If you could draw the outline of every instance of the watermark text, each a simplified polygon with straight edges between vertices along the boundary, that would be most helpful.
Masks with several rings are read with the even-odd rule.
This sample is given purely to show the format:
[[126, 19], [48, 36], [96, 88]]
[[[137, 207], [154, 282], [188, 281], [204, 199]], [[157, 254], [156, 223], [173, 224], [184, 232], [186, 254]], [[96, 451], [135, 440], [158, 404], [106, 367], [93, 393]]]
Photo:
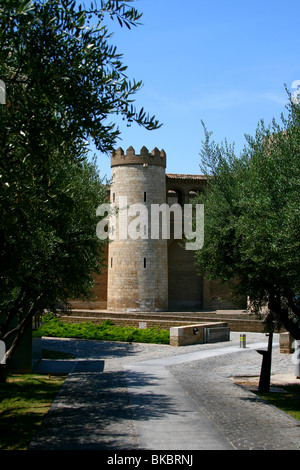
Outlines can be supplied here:
[[185, 240], [185, 250], [198, 250], [202, 248], [204, 243], [204, 204], [186, 204], [182, 207], [181, 205], [177, 204], [170, 205], [166, 204], [153, 204], [149, 205], [141, 204], [134, 204], [128, 205], [127, 196], [119, 197], [119, 204], [102, 204], [97, 208], [96, 215], [102, 217], [96, 228], [96, 232], [99, 239], [120, 240], [145, 240], [149, 239], [154, 240], [160, 239], [167, 240], [171, 238]]

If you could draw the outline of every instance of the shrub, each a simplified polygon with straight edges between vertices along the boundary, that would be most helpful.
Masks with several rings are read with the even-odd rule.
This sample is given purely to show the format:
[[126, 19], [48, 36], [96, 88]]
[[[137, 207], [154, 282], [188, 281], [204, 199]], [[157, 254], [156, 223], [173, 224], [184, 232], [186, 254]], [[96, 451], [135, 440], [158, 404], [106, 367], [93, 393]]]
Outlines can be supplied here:
[[112, 321], [108, 319], [99, 324], [95, 324], [91, 322], [73, 323], [69, 323], [63, 322], [60, 318], [50, 314], [43, 317], [43, 322], [39, 329], [33, 333], [37, 337], [46, 336], [50, 337], [73, 338], [96, 340], [101, 340], [127, 342], [155, 343], [158, 344], [169, 344], [169, 331], [156, 328], [141, 329], [134, 327], [116, 326]]

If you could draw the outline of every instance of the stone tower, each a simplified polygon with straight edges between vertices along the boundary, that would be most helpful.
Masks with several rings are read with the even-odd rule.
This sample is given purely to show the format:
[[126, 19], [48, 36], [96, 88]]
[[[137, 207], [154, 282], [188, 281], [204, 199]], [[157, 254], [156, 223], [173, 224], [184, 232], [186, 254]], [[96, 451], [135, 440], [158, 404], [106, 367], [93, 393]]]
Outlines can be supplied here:
[[[111, 154], [111, 165], [112, 181], [110, 195], [111, 206], [116, 206], [118, 212], [115, 225], [111, 224], [110, 229], [113, 236], [109, 245], [108, 268], [108, 300], [107, 309], [112, 310], [137, 311], [166, 311], [168, 307], [168, 280], [167, 239], [151, 239], [151, 225], [150, 220], [152, 204], [162, 204], [166, 202], [166, 153], [155, 148], [151, 153], [143, 146], [138, 156], [131, 146], [125, 153], [121, 148]], [[137, 230], [129, 235], [131, 222]], [[141, 212], [136, 212], [138, 205], [140, 205]], [[148, 214], [146, 220], [144, 214]]]

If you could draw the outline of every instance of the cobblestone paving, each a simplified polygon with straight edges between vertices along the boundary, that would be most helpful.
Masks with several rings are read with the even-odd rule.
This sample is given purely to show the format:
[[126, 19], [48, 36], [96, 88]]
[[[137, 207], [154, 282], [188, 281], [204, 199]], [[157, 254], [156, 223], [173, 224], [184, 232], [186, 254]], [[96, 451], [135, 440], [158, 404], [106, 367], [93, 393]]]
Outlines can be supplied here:
[[[43, 339], [43, 347], [75, 354], [76, 360], [59, 361], [55, 363], [61, 372], [65, 371], [70, 372], [41, 429], [29, 447], [31, 449], [118, 449], [129, 450], [138, 449], [138, 439], [130, 405], [130, 399], [123, 368], [126, 365], [149, 360], [171, 357], [178, 357], [192, 352], [227, 348], [232, 345], [239, 346], [239, 334], [232, 332], [230, 343], [196, 345], [179, 348], [161, 345], [117, 343], [76, 340]], [[178, 383], [226, 438], [233, 449], [250, 450], [300, 450], [300, 423], [272, 406], [268, 405], [249, 391], [235, 384], [231, 377], [236, 376], [259, 376], [262, 357], [254, 350], [241, 351], [236, 352], [178, 364], [167, 367]], [[277, 346], [273, 348], [272, 369], [273, 374], [293, 373], [294, 369], [290, 355], [280, 354]], [[53, 370], [53, 361], [43, 361], [35, 372]], [[265, 335], [248, 333], [247, 342], [265, 340]], [[275, 335], [274, 343], [279, 340]]]
[[[170, 370], [184, 390], [193, 398], [200, 408], [218, 428], [235, 448], [239, 450], [300, 450], [300, 423], [279, 410], [263, 401], [251, 392], [234, 383], [232, 379], [232, 375], [253, 376], [259, 374], [261, 358], [256, 351], [250, 351], [244, 354], [231, 354], [181, 365], [172, 366]], [[273, 354], [273, 371], [280, 373], [292, 369], [290, 356], [281, 355], [275, 350]]]

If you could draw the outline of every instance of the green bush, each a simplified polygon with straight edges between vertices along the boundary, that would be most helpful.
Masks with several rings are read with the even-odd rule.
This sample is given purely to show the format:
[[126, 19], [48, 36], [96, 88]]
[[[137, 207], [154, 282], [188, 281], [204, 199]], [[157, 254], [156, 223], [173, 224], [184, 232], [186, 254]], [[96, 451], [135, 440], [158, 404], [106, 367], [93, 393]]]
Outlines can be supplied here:
[[95, 324], [91, 322], [73, 323], [62, 322], [59, 318], [51, 314], [48, 314], [43, 317], [42, 324], [38, 330], [33, 333], [35, 337], [47, 336], [50, 337], [73, 338], [96, 340], [102, 340], [126, 342], [154, 343], [159, 344], [169, 344], [169, 331], [155, 328], [141, 329], [134, 327], [117, 326], [110, 320], [105, 320], [100, 324]]

